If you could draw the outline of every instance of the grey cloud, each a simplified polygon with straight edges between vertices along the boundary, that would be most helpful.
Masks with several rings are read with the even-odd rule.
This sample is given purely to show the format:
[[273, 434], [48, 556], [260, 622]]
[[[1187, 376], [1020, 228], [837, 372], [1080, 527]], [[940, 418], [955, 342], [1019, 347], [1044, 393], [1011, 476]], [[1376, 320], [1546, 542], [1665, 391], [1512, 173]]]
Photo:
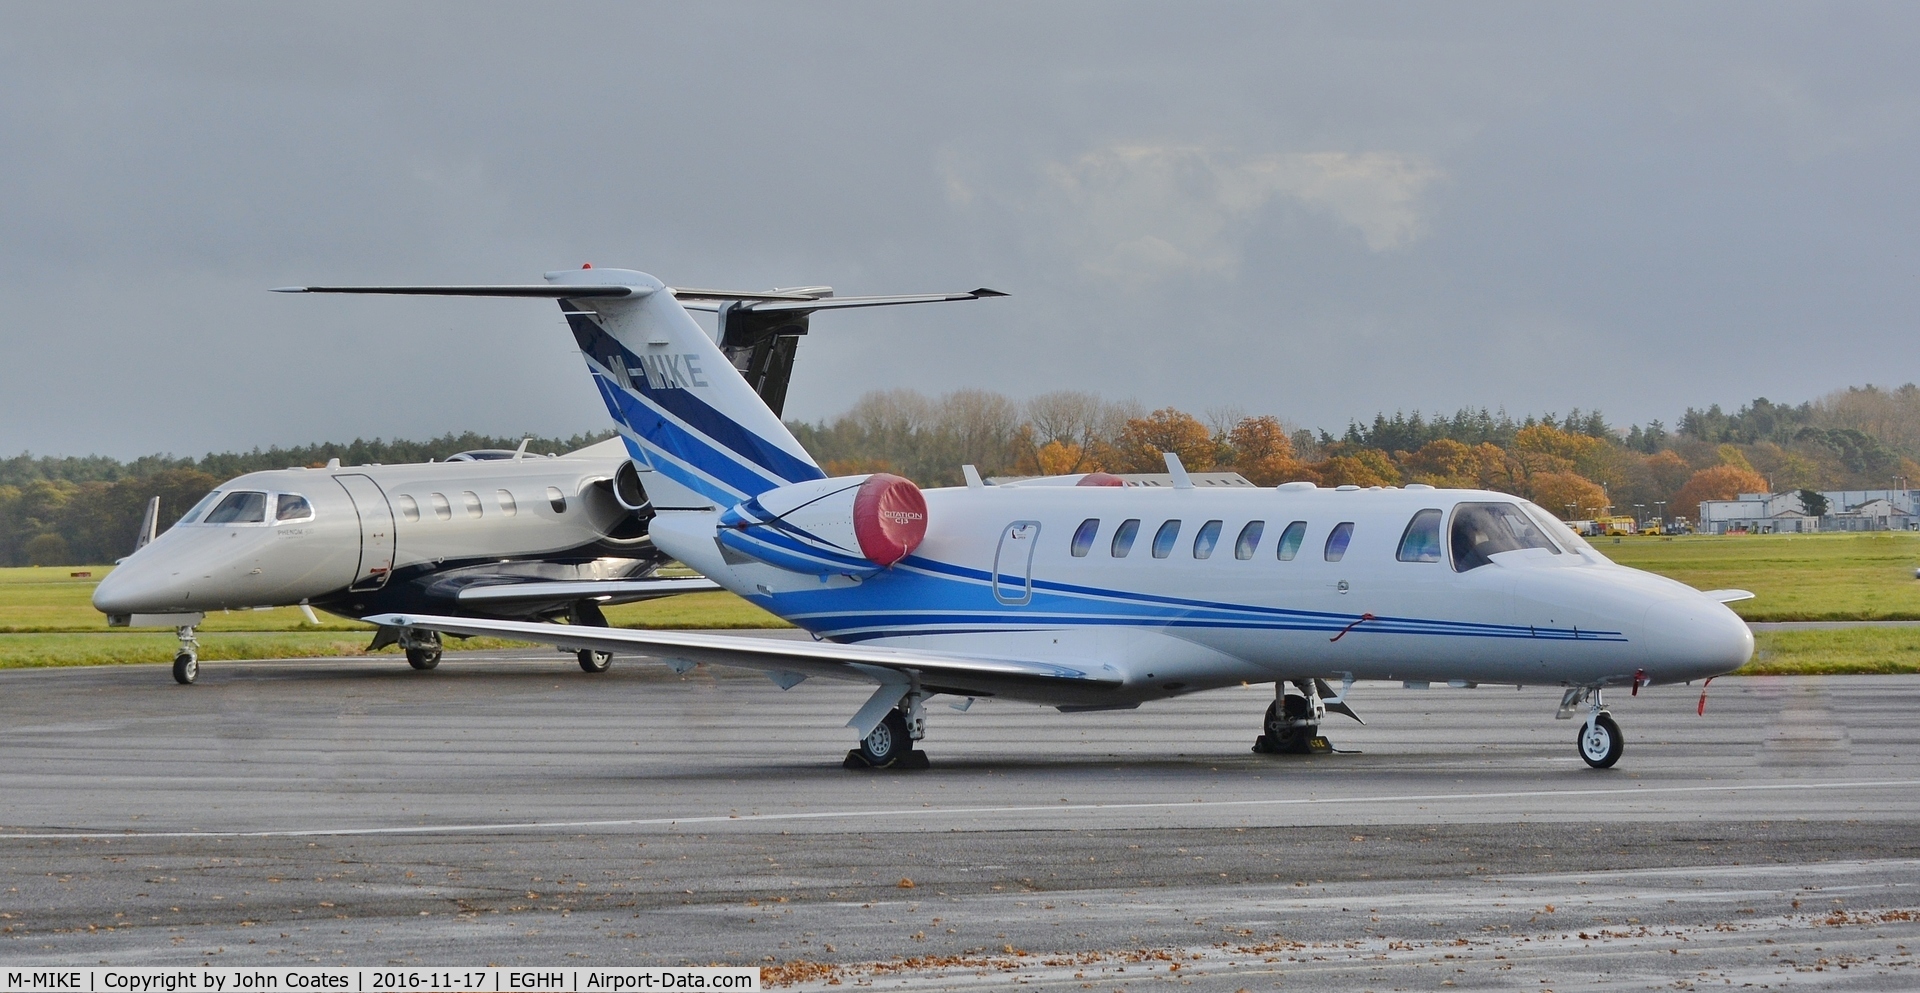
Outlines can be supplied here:
[[551, 306], [491, 301], [329, 300], [269, 296], [266, 287], [304, 282], [521, 280], [581, 262], [642, 268], [677, 282], [753, 286], [827, 282], [853, 293], [998, 286], [1008, 301], [822, 317], [804, 351], [789, 413], [824, 417], [869, 388], [986, 388], [1022, 395], [1069, 387], [1200, 410], [1227, 404], [1332, 428], [1383, 408], [1605, 409], [1617, 419], [1672, 418], [1684, 404], [1810, 397], [1847, 383], [1913, 380], [1920, 87], [1910, 55], [1920, 16], [1904, 5], [1540, 8], [1534, 5], [574, 5], [524, 8], [435, 5], [121, 5], [14, 7], [0, 49], [0, 451], [138, 453], [463, 429], [567, 433], [604, 421]]

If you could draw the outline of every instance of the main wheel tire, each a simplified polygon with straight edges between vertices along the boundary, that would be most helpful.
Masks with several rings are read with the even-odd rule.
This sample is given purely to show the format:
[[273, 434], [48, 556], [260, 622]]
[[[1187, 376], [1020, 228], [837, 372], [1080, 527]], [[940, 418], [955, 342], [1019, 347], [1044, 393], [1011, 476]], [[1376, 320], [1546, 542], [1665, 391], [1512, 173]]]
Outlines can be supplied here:
[[579, 665], [582, 670], [589, 673], [599, 673], [607, 671], [613, 659], [612, 653], [589, 650], [580, 650], [577, 655]]
[[172, 674], [177, 683], [184, 685], [191, 685], [197, 680], [197, 655], [190, 652], [181, 652], [176, 655], [173, 662]]
[[406, 649], [406, 657], [409, 664], [414, 670], [432, 670], [441, 662], [442, 650], [438, 647], [431, 648], [412, 648]]
[[887, 766], [909, 753], [913, 748], [905, 718], [897, 708], [890, 711], [879, 725], [860, 742], [859, 749], [862, 758], [872, 766], [881, 767]]
[[1278, 701], [1269, 705], [1263, 723], [1267, 751], [1277, 754], [1298, 750], [1305, 738], [1312, 736], [1316, 731], [1315, 725], [1297, 723], [1307, 708], [1303, 697], [1289, 696], [1284, 710]]
[[1582, 725], [1577, 737], [1577, 746], [1582, 759], [1591, 767], [1601, 769], [1612, 767], [1620, 758], [1624, 749], [1624, 738], [1616, 722], [1606, 713], [1600, 713], [1590, 726]]

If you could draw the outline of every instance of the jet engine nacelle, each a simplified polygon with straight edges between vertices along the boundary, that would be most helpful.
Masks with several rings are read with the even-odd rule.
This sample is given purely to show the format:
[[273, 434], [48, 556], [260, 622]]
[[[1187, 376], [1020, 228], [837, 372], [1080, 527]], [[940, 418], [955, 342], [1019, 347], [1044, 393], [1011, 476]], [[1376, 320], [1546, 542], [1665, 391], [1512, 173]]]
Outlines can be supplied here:
[[812, 480], [777, 488], [743, 502], [726, 511], [719, 520], [718, 539], [725, 549], [785, 569], [817, 575], [866, 575], [892, 565], [910, 554], [924, 540], [928, 512], [922, 492], [911, 481], [892, 474], [880, 474]]

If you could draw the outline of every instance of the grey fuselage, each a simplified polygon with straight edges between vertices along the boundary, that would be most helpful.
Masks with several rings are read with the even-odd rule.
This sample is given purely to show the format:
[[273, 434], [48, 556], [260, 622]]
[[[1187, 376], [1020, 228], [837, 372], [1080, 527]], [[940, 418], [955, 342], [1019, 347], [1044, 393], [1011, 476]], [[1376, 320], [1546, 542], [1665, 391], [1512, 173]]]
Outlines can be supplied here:
[[[615, 443], [559, 457], [291, 469], [247, 473], [224, 484], [183, 520], [127, 558], [97, 586], [92, 604], [121, 624], [129, 617], [306, 604], [352, 618], [398, 609], [433, 609], [488, 616], [543, 617], [564, 613], [568, 600], [491, 603], [483, 610], [460, 606], [458, 590], [475, 584], [636, 578], [648, 574], [663, 560], [646, 537], [647, 512], [631, 510], [614, 497], [612, 480], [627, 456]], [[261, 519], [206, 523], [226, 494], [265, 493]], [[284, 502], [294, 513], [276, 514]]]

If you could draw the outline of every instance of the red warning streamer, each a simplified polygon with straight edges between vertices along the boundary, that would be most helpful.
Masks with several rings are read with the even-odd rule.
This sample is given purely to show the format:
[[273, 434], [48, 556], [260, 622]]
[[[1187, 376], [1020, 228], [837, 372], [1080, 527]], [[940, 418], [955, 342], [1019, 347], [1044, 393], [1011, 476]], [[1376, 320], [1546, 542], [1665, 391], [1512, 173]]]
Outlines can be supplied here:
[[1337, 642], [1361, 623], [1375, 619], [1375, 616], [1370, 613], [1363, 613], [1358, 619], [1347, 626], [1340, 632], [1331, 638], [1329, 642]]
[[1704, 712], [1707, 696], [1707, 688], [1714, 677], [1708, 677], [1704, 683], [1697, 707], [1697, 715], [1704, 716]]

